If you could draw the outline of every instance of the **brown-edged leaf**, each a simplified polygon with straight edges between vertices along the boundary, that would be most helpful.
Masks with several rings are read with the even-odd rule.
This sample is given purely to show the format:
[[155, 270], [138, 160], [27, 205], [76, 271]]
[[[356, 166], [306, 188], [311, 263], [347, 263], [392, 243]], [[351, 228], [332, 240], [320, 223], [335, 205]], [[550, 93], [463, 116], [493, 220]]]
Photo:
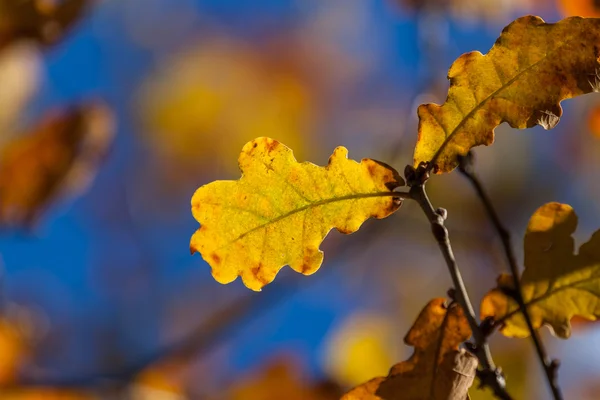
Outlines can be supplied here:
[[547, 24], [540, 17], [528, 16], [518, 19], [506, 27], [488, 54], [483, 55], [479, 52], [467, 53], [458, 58], [449, 70], [450, 87], [446, 101], [443, 105], [425, 104], [418, 107], [419, 133], [414, 155], [415, 166], [425, 161], [436, 173], [451, 172], [458, 164], [458, 157], [466, 154], [474, 146], [489, 145], [494, 141], [494, 128], [505, 121], [512, 127], [522, 129], [540, 125], [546, 129], [551, 129], [557, 124], [562, 114], [561, 100], [600, 90], [600, 19], [571, 17], [554, 24]]
[[384, 218], [395, 212], [401, 205], [401, 196], [395, 196], [393, 190], [405, 183], [394, 168], [377, 161], [365, 158], [359, 163], [347, 158], [347, 150], [343, 147], [336, 147], [325, 168], [307, 162], [301, 163], [296, 161], [290, 148], [270, 138], [262, 137], [249, 142], [243, 148], [238, 161], [243, 176], [237, 181], [216, 181], [200, 187], [191, 200], [193, 216], [202, 225], [191, 238], [190, 249], [192, 253], [199, 252], [211, 266], [214, 278], [221, 283], [229, 283], [241, 276], [244, 284], [256, 292], [272, 281], [283, 266], [289, 265], [296, 271], [308, 276], [317, 271], [323, 260], [323, 252], [318, 248], [332, 227], [345, 234], [354, 233], [369, 217]]

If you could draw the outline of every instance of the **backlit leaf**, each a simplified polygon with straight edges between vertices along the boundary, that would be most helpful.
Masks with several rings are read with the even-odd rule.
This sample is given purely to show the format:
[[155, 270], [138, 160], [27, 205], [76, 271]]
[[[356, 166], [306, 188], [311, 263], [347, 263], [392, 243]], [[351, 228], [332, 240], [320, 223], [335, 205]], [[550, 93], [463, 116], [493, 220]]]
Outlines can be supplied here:
[[62, 194], [71, 194], [82, 190], [90, 182], [98, 165], [105, 155], [112, 140], [114, 130], [112, 113], [103, 103], [91, 103], [47, 115], [31, 133], [16, 138], [0, 150], [0, 226], [22, 226], [31, 227], [48, 203]]
[[0, 49], [17, 40], [24, 39], [32, 39], [44, 45], [50, 45], [61, 39], [69, 28], [78, 21], [92, 0], [65, 0], [61, 1], [51, 0], [0, 0]]
[[476, 357], [459, 348], [460, 344], [469, 339], [471, 335], [471, 330], [462, 310], [456, 303], [447, 308], [444, 298], [437, 298], [430, 301], [421, 312], [404, 340], [406, 344], [415, 347], [413, 355], [407, 360], [392, 367], [388, 376], [384, 378], [376, 378], [353, 389], [344, 396], [343, 400], [465, 400], [475, 377], [475, 372], [478, 363]]
[[[535, 328], [539, 328], [544, 324], [550, 325], [558, 337], [568, 338], [571, 330], [570, 323], [571, 318], [576, 315], [592, 320], [600, 317], [600, 230], [595, 232], [590, 240], [581, 246], [578, 254], [574, 254], [574, 241], [572, 236], [577, 226], [577, 216], [569, 205], [557, 203], [548, 203], [537, 210], [530, 220], [524, 240], [525, 268], [521, 278], [523, 289], [523, 296]], [[498, 280], [498, 288], [492, 290], [484, 297], [481, 307], [481, 318], [491, 317], [502, 322], [501, 332], [506, 336], [523, 337], [529, 336], [529, 331], [515, 301], [505, 291], [512, 289], [512, 277], [502, 274]]]
[[296, 271], [309, 276], [321, 266], [323, 256], [318, 246], [332, 228], [347, 234], [354, 232], [370, 217], [384, 218], [396, 211], [401, 205], [401, 200], [393, 195], [393, 189], [405, 183], [393, 168], [371, 159], [363, 159], [360, 164], [347, 158], [347, 150], [342, 147], [336, 148], [326, 167], [320, 167], [308, 162], [298, 163], [288, 147], [272, 139], [262, 137], [246, 143], [238, 159], [243, 178], [236, 181], [216, 181], [198, 189], [192, 199], [192, 213], [201, 226], [191, 238], [190, 248], [192, 253], [198, 251], [211, 266], [214, 278], [221, 283], [228, 283], [240, 276], [247, 287], [256, 291], [272, 281], [283, 266], [289, 265]]
[[422, 162], [431, 162], [431, 166], [436, 173], [450, 172], [458, 165], [458, 156], [464, 155], [474, 146], [489, 145], [494, 141], [494, 128], [505, 121], [512, 127], [522, 129], [540, 125], [546, 129], [551, 129], [557, 124], [562, 114], [561, 100], [600, 90], [600, 19], [572, 17], [554, 24], [547, 24], [539, 17], [527, 16], [518, 19], [506, 27], [488, 54], [483, 55], [479, 52], [467, 53], [458, 58], [451, 67], [448, 74], [450, 86], [446, 102], [441, 106], [434, 104], [423, 104], [418, 108], [419, 124], [419, 135], [414, 154], [415, 166]]

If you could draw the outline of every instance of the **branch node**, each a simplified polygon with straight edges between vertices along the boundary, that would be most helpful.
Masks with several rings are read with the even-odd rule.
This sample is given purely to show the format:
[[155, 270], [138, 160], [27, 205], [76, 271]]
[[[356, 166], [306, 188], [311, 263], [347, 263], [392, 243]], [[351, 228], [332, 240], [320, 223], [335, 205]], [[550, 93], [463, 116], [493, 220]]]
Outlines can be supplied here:
[[437, 208], [435, 212], [445, 221], [447, 219], [448, 213], [446, 209], [442, 208]]
[[486, 338], [489, 337], [495, 331], [498, 325], [494, 319], [493, 317], [487, 317], [481, 322], [480, 327], [481, 332]]
[[464, 174], [473, 175], [474, 171], [475, 157], [472, 151], [469, 151], [466, 155], [458, 157], [459, 165], [458, 167], [460, 171]]
[[558, 359], [553, 359], [550, 364], [549, 367], [550, 372], [553, 378], [553, 380], [556, 380], [559, 367], [560, 367], [560, 360]]
[[455, 288], [449, 288], [447, 292], [447, 296], [453, 301], [451, 302], [455, 302], [457, 298], [456, 297], [457, 293]]

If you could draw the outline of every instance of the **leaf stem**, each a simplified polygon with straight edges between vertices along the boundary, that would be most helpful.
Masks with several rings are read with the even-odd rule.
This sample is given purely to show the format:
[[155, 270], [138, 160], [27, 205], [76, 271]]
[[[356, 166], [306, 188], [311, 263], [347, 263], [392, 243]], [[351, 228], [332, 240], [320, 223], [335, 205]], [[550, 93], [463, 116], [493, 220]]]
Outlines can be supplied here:
[[511, 396], [506, 392], [504, 378], [500, 370], [494, 364], [487, 342], [487, 338], [480, 328], [471, 302], [452, 250], [448, 231], [444, 223], [446, 216], [446, 211], [442, 209], [435, 210], [432, 205], [426, 193], [424, 186], [424, 181], [416, 183], [413, 180], [409, 197], [417, 202], [427, 217], [431, 225], [432, 232], [441, 250], [447, 265], [454, 285], [456, 301], [463, 309], [471, 329], [475, 343], [470, 349], [477, 357], [482, 368], [478, 375], [481, 381], [481, 385], [490, 387], [497, 398], [504, 400], [512, 400]]
[[562, 400], [563, 398], [557, 380], [557, 373], [558, 361], [551, 361], [537, 330], [533, 326], [533, 324], [522, 295], [522, 290], [516, 258], [513, 247], [511, 243], [511, 237], [509, 231], [505, 228], [488, 195], [474, 170], [474, 159], [473, 155], [470, 151], [466, 156], [460, 158], [459, 170], [473, 186], [486, 211], [488, 216], [500, 238], [507, 259], [514, 284], [514, 297], [522, 312], [528, 328], [531, 338], [536, 350], [539, 360], [543, 367], [550, 388], [555, 400]]

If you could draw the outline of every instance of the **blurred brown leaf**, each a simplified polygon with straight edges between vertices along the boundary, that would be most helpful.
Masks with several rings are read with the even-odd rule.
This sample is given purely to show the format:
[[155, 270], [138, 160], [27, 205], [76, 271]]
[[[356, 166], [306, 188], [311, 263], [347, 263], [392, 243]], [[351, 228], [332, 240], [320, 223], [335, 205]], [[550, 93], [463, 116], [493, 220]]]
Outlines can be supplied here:
[[80, 19], [84, 12], [91, 4], [93, 0], [65, 0], [61, 1], [49, 0], [0, 0], [0, 49], [15, 41], [23, 39], [31, 39], [43, 45], [51, 45], [62, 39], [68, 30]]
[[63, 194], [72, 194], [81, 190], [87, 186], [105, 155], [112, 140], [114, 129], [112, 113], [107, 106], [99, 102], [95, 102], [48, 114], [30, 133], [17, 137], [0, 150], [0, 226], [18, 226], [30, 228], [50, 202]]

